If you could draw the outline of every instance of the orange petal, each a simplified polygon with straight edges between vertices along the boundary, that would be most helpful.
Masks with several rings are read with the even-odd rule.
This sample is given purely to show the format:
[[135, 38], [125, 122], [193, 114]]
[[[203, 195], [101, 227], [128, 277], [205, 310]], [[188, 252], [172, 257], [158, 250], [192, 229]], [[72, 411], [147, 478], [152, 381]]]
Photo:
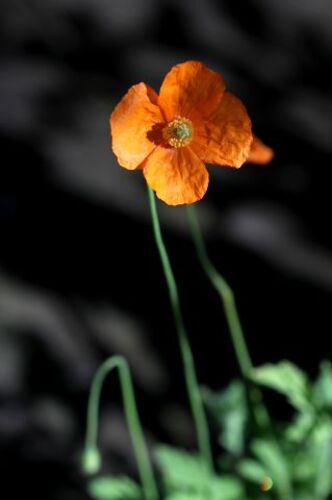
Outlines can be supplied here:
[[251, 122], [245, 108], [240, 100], [231, 93], [225, 92], [217, 110], [208, 120], [194, 124], [194, 134], [193, 141], [190, 146], [193, 150], [204, 162], [214, 164], [239, 168], [246, 160], [249, 154], [252, 140], [251, 126]]
[[274, 153], [272, 149], [266, 145], [258, 138], [254, 136], [249, 155], [246, 161], [249, 163], [264, 165], [268, 163], [273, 159]]
[[204, 195], [207, 189], [209, 180], [209, 174], [202, 161], [193, 153], [189, 147], [177, 148], [165, 148], [159, 145], [152, 153], [143, 164], [143, 173], [149, 186], [154, 190], [159, 198], [170, 205], [189, 204], [201, 199]]
[[224, 82], [219, 74], [209, 69], [199, 62], [195, 61], [190, 61], [174, 66], [166, 76], [161, 87], [159, 97], [159, 104], [169, 122], [177, 116], [181, 116], [187, 118], [193, 118], [196, 116], [207, 117], [217, 108], [225, 88]]
[[112, 138], [112, 147], [120, 165], [128, 169], [134, 169], [138, 167], [157, 145], [148, 137], [154, 126], [164, 121], [161, 111], [157, 104], [158, 97], [152, 88], [143, 83], [140, 83], [131, 87], [113, 111], [110, 118], [110, 122]]

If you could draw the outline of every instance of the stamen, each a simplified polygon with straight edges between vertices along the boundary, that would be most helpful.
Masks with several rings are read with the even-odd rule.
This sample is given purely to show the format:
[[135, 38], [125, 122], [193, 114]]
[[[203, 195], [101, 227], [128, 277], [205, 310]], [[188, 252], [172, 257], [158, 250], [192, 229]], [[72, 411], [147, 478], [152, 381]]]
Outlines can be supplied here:
[[167, 141], [169, 145], [175, 148], [178, 148], [186, 146], [192, 141], [193, 133], [193, 126], [191, 121], [187, 118], [177, 117], [172, 121], [167, 124], [164, 128], [162, 132], [163, 138]]

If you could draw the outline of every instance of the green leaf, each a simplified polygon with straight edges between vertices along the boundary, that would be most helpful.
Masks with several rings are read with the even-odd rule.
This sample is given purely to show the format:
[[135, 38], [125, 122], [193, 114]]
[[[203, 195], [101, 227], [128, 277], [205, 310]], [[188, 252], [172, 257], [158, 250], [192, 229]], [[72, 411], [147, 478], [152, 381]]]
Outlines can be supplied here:
[[[311, 427], [310, 432], [299, 442], [299, 446], [293, 449], [293, 453], [290, 453], [292, 466], [292, 476], [294, 480], [302, 485], [306, 484], [308, 489], [312, 491], [315, 487], [318, 492], [330, 491], [332, 487], [332, 421], [329, 416], [324, 414], [316, 417], [315, 421]], [[317, 494], [319, 498], [325, 498], [323, 493]]]
[[317, 417], [315, 411], [309, 408], [305, 410], [297, 415], [292, 423], [287, 426], [285, 432], [285, 438], [292, 442], [298, 443], [302, 443], [310, 434], [315, 424]]
[[265, 386], [275, 390], [286, 396], [289, 402], [297, 409], [301, 411], [311, 406], [308, 381], [305, 373], [292, 363], [286, 360], [280, 362], [277, 364], [266, 364], [253, 370], [252, 378], [254, 382]]
[[243, 500], [244, 496], [244, 491], [242, 485], [239, 480], [230, 476], [226, 476], [212, 479], [207, 491], [203, 492], [192, 492], [188, 493], [182, 492], [178, 492], [172, 493], [166, 497], [166, 500], [236, 500]]
[[281, 499], [288, 499], [292, 498], [292, 491], [289, 464], [285, 457], [282, 453], [277, 443], [271, 440], [258, 439], [253, 441], [252, 446], [252, 452], [266, 470], [268, 475], [272, 478], [275, 488], [279, 493]]
[[329, 361], [323, 361], [320, 366], [320, 370], [319, 375], [314, 386], [314, 392], [313, 394], [315, 403], [318, 407], [323, 408], [332, 409], [332, 363]]
[[199, 456], [195, 454], [190, 454], [187, 452], [164, 445], [159, 447], [156, 453], [157, 459], [161, 469], [163, 478], [168, 495], [167, 500], [234, 500], [243, 500], [244, 496], [244, 492], [241, 482], [234, 477], [225, 475], [221, 476], [212, 475], [207, 469], [205, 464]]
[[239, 475], [248, 481], [250, 481], [257, 484], [261, 484], [264, 478], [267, 474], [266, 469], [258, 462], [252, 459], [242, 459], [237, 465], [236, 469]]
[[118, 477], [102, 476], [104, 477], [99, 477], [92, 480], [88, 483], [88, 493], [96, 500], [141, 500], [142, 496], [140, 487], [136, 483], [126, 476]]
[[304, 489], [296, 492], [296, 500], [313, 500], [312, 494]]
[[331, 416], [324, 414], [318, 419], [314, 429], [311, 435], [311, 439], [314, 444], [320, 446], [327, 442], [332, 440], [332, 421]]
[[245, 389], [243, 383], [239, 381], [233, 381], [225, 390], [220, 393], [214, 393], [205, 388], [203, 394], [206, 405], [216, 419], [220, 427], [221, 431], [219, 441], [222, 446], [233, 455], [239, 456], [243, 453], [245, 445], [245, 436], [246, 426], [248, 419], [248, 413], [246, 395]]
[[209, 481], [210, 477], [205, 464], [201, 458], [196, 454], [190, 454], [186, 451], [173, 448], [166, 445], [162, 445], [157, 448], [156, 453], [157, 460], [161, 469], [166, 488], [169, 490], [176, 490], [199, 492], [205, 488]]
[[315, 497], [320, 499], [324, 499], [328, 498], [330, 493], [332, 493], [332, 435], [330, 434], [328, 438], [323, 441], [317, 448], [317, 452], [316, 456], [317, 460], [317, 472], [315, 486]]
[[313, 452], [312, 446], [302, 446], [301, 448], [297, 448], [291, 459], [292, 475], [293, 479], [298, 482], [303, 483], [311, 483], [316, 473], [317, 464], [316, 463], [316, 458]]
[[175, 493], [170, 493], [172, 494], [166, 496], [165, 500], [206, 500], [206, 498], [203, 494], [197, 493], [192, 493], [188, 494], [188, 493], [177, 492]]
[[209, 491], [211, 500], [243, 500], [244, 496], [244, 492], [242, 484], [240, 480], [234, 477], [225, 475], [216, 478], [210, 483], [210, 487]]
[[313, 486], [313, 482], [316, 475], [317, 465], [317, 459], [315, 455], [315, 447], [307, 443], [301, 443], [300, 447], [296, 446], [292, 451], [290, 459], [291, 466], [290, 470], [293, 481], [298, 484], [302, 487], [306, 487], [308, 491], [312, 490]]

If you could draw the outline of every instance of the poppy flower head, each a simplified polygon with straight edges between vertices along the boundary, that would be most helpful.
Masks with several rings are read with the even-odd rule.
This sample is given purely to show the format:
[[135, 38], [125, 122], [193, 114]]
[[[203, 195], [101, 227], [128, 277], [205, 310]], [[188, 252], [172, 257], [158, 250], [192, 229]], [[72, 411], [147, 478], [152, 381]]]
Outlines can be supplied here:
[[238, 168], [248, 159], [253, 139], [250, 120], [245, 108], [238, 98], [226, 91], [222, 76], [194, 60], [174, 66], [166, 76], [161, 86], [159, 95], [150, 87], [143, 82], [131, 87], [113, 111], [110, 120], [113, 150], [121, 166], [131, 170], [140, 169], [151, 188], [155, 190], [158, 197], [170, 205], [187, 204], [200, 200], [206, 192], [209, 181], [209, 175], [205, 163]]

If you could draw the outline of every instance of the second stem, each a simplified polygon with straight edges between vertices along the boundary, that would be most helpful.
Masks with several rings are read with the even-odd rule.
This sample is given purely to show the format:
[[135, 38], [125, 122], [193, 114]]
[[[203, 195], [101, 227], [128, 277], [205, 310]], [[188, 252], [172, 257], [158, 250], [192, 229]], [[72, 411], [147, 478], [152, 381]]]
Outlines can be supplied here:
[[234, 293], [226, 281], [216, 269], [209, 258], [199, 225], [194, 205], [187, 205], [187, 213], [191, 232], [198, 258], [204, 271], [220, 296], [223, 304], [231, 338], [239, 366], [242, 376], [250, 386], [250, 397], [256, 420], [258, 424], [262, 428], [267, 428], [269, 421], [269, 417], [266, 409], [262, 402], [260, 391], [250, 383], [253, 369], [253, 365], [246, 342], [235, 302]]

